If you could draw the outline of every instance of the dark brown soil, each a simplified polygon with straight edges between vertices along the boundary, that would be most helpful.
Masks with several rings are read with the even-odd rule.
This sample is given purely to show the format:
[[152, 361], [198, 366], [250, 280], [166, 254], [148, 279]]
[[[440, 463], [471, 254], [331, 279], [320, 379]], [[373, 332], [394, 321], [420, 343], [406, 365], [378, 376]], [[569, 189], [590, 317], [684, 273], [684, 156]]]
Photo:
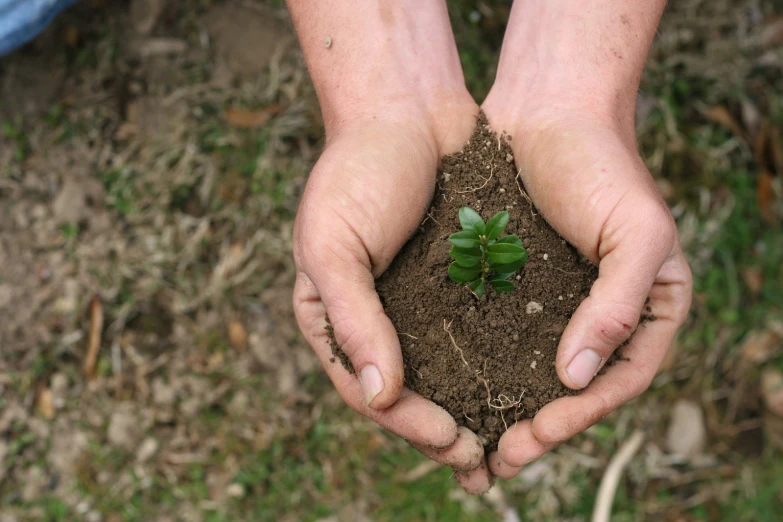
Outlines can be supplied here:
[[[377, 282], [377, 289], [387, 313], [397, 329], [404, 357], [406, 386], [447, 409], [459, 423], [476, 432], [489, 450], [495, 449], [500, 436], [515, 420], [532, 417], [545, 404], [561, 396], [575, 393], [563, 385], [556, 374], [554, 363], [559, 339], [569, 319], [597, 277], [597, 269], [554, 231], [531, 204], [517, 176], [513, 155], [507, 142], [492, 131], [482, 114], [475, 132], [463, 151], [444, 158], [432, 207], [419, 230], [401, 251], [385, 274]], [[450, 262], [448, 236], [460, 230], [458, 211], [461, 206], [470, 206], [486, 220], [503, 209], [510, 212], [510, 220], [505, 233], [518, 235], [529, 252], [529, 261], [512, 280], [516, 287], [513, 292], [499, 295], [488, 288], [486, 295], [479, 300], [466, 288], [451, 281], [446, 273]], [[336, 346], [335, 355], [345, 362], [344, 354]]]

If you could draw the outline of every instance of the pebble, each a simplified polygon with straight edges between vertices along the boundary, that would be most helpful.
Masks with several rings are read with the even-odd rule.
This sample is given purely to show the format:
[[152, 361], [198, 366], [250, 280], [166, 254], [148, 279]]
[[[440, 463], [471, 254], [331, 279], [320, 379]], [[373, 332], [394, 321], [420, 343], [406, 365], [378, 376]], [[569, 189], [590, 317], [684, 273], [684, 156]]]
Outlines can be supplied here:
[[543, 307], [540, 303], [533, 301], [530, 302], [526, 304], [526, 313], [529, 314], [533, 314], [538, 313], [543, 311]]
[[137, 460], [141, 462], [146, 462], [156, 453], [159, 446], [158, 442], [155, 438], [151, 437], [147, 437], [141, 444], [137, 452]]
[[548, 260], [548, 255], [546, 252], [544, 255], [543, 253], [543, 258], [544, 260]]
[[690, 459], [702, 453], [706, 442], [706, 431], [704, 417], [701, 407], [697, 403], [686, 400], [677, 400], [672, 409], [671, 419], [666, 436], [666, 447], [669, 452]]
[[509, 154], [506, 155], [506, 160], [508, 163], [512, 163], [514, 160], [513, 155], [509, 153]]
[[245, 494], [245, 490], [243, 485], [236, 483], [231, 483], [226, 489], [226, 496], [233, 498], [242, 498]]
[[537, 361], [535, 360], [531, 363], [530, 368], [534, 370], [535, 370], [537, 365]]

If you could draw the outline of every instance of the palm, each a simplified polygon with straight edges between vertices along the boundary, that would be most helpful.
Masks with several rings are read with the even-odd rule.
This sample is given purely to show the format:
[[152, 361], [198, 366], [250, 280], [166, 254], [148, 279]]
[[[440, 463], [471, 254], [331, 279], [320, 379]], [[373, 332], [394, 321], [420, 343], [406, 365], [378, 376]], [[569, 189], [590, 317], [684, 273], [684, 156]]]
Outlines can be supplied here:
[[[465, 142], [475, 123], [475, 105], [468, 104], [458, 111], [444, 132], [425, 132], [411, 120], [407, 123], [371, 122], [354, 131], [347, 130], [331, 140], [312, 173], [296, 219], [294, 250], [298, 270], [294, 301], [298, 322], [340, 394], [349, 406], [406, 439], [426, 454], [456, 469], [473, 470], [483, 462], [483, 450], [475, 435], [458, 426], [445, 410], [402, 387], [403, 377], [402, 358], [396, 331], [384, 312], [374, 288], [374, 279], [386, 269], [396, 254], [423, 219], [434, 191], [436, 169], [440, 157], [455, 150]], [[359, 373], [359, 379], [334, 362], [324, 326], [327, 313], [333, 325], [336, 339]], [[383, 378], [384, 389], [375, 396], [368, 396], [363, 386], [364, 367], [371, 364], [378, 367]], [[484, 491], [490, 478], [485, 466], [474, 474], [456, 475], [467, 490]]]
[[[564, 384], [576, 389], [587, 387], [582, 394], [557, 400], [543, 408], [534, 420], [520, 423], [505, 433], [499, 444], [500, 456], [510, 467], [492, 467], [503, 476], [512, 475], [518, 467], [593, 424], [616, 407], [638, 395], [648, 387], [677, 329], [683, 321], [690, 303], [691, 279], [688, 267], [680, 248], [673, 220], [636, 150], [633, 139], [627, 140], [601, 121], [573, 120], [563, 123], [535, 122], [514, 144], [526, 187], [540, 211], [559, 233], [599, 266], [600, 274], [588, 297], [576, 311], [561, 339], [556, 362], [558, 373]], [[594, 374], [586, 375], [587, 383], [572, 377], [570, 364], [583, 349], [590, 348], [604, 363], [613, 350], [628, 338], [635, 327], [648, 297], [657, 321], [638, 331], [624, 351], [627, 360], [610, 368], [588, 385]], [[495, 118], [493, 124], [502, 125], [502, 118]]]

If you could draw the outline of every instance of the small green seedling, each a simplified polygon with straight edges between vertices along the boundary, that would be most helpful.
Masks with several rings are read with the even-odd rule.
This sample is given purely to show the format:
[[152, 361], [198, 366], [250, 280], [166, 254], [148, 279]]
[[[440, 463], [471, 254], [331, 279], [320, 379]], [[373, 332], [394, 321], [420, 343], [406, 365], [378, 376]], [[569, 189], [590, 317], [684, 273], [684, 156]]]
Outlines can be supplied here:
[[500, 236], [509, 222], [509, 213], [505, 211], [497, 213], [485, 223], [477, 212], [468, 207], [462, 207], [459, 211], [459, 219], [463, 230], [449, 236], [449, 242], [453, 245], [449, 254], [455, 261], [449, 266], [448, 275], [455, 282], [466, 285], [477, 297], [483, 297], [487, 283], [498, 293], [511, 292], [515, 287], [508, 279], [527, 262], [528, 254], [519, 237], [515, 235]]

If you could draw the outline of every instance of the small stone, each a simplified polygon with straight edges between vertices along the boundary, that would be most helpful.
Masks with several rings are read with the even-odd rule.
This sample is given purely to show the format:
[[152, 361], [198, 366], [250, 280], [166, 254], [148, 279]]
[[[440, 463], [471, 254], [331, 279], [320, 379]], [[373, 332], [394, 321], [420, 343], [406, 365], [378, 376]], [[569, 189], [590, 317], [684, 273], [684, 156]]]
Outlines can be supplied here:
[[574, 294], [573, 293], [569, 293], [567, 294], [569, 298], [573, 298], [574, 296]]
[[538, 350], [534, 350], [534, 354], [536, 355], [540, 355], [542, 353]]
[[114, 445], [129, 448], [133, 445], [133, 442], [138, 431], [138, 421], [131, 408], [128, 406], [121, 405], [119, 409], [112, 414], [107, 432], [109, 442]]
[[549, 257], [547, 253], [545, 253], [544, 255], [543, 253], [543, 258], [544, 260], [548, 260], [548, 256]]
[[562, 295], [559, 295], [558, 298], [558, 300], [562, 301], [564, 299]]
[[679, 400], [673, 405], [671, 420], [667, 431], [666, 442], [666, 448], [670, 453], [679, 455], [688, 459], [692, 459], [703, 451], [706, 440], [706, 431], [703, 412], [697, 403], [686, 400]]
[[512, 163], [514, 160], [513, 155], [509, 153], [506, 156], [506, 160], [508, 163]]
[[160, 406], [167, 406], [172, 405], [176, 402], [177, 393], [174, 387], [167, 384], [162, 378], [158, 377], [153, 380], [152, 385], [152, 394], [154, 403]]
[[522, 276], [521, 275], [517, 275], [516, 277], [516, 281], [517, 279], [518, 281], [522, 279]]
[[237, 483], [233, 483], [228, 485], [226, 489], [226, 496], [233, 498], [242, 498], [245, 494], [245, 490], [243, 485]]
[[140, 462], [145, 462], [149, 460], [157, 451], [159, 444], [155, 438], [151, 437], [147, 437], [141, 444], [137, 452], [137, 460]]
[[543, 307], [540, 303], [533, 301], [530, 302], [526, 304], [526, 313], [528, 314], [532, 314], [539, 313], [543, 311]]
[[505, 188], [502, 188], [502, 186], [499, 190], [500, 193], [504, 193], [506, 192]]
[[535, 370], [537, 365], [537, 361], [535, 360], [530, 364], [530, 368], [534, 370]]

